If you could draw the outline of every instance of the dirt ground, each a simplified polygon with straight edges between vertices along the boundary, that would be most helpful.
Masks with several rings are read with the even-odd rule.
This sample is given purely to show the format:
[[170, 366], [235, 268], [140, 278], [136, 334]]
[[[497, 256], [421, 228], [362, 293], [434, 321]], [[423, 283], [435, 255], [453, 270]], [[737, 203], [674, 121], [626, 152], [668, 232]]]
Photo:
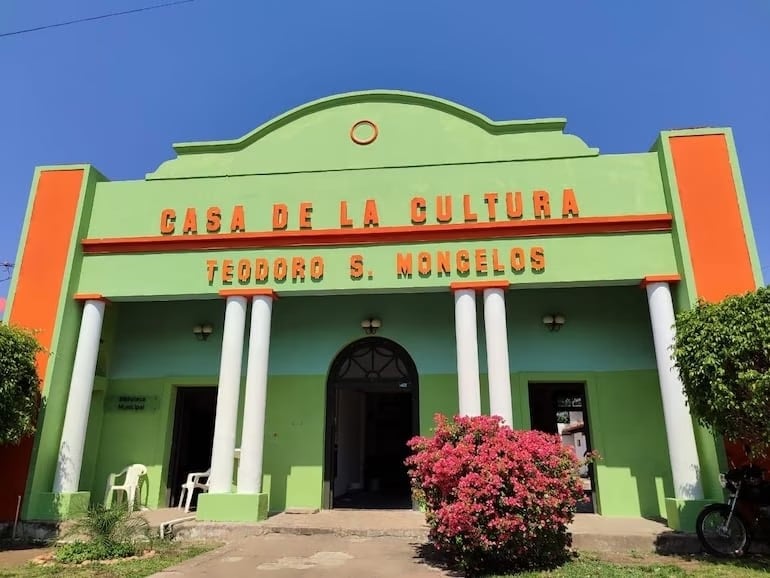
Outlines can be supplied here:
[[31, 545], [4, 543], [0, 543], [0, 568], [4, 568], [11, 567], [23, 564], [38, 556], [51, 552], [52, 548]]

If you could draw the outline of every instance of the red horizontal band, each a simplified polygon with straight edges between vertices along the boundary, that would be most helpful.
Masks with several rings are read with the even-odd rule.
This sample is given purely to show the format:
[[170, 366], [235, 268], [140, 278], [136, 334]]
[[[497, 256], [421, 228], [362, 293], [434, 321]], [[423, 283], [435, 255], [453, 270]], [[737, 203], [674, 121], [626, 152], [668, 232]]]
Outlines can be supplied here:
[[287, 231], [273, 231], [192, 235], [153, 236], [82, 239], [83, 253], [92, 254], [158, 253], [196, 250], [253, 249], [276, 247], [298, 247], [348, 245], [378, 245], [412, 242], [454, 241], [486, 239], [609, 234], [666, 231], [671, 231], [672, 219], [671, 214], [647, 214], [606, 217], [580, 217], [548, 220], [538, 219], [520, 221], [357, 228]]
[[510, 282], [502, 280], [500, 281], [480, 281], [458, 282], [454, 282], [450, 284], [450, 290], [454, 292], [460, 290], [471, 289], [479, 291], [486, 289], [502, 289], [507, 290], [510, 286]]
[[642, 280], [640, 284], [642, 288], [646, 288], [646, 286], [652, 283], [664, 282], [665, 283], [676, 283], [682, 280], [680, 274], [669, 274], [667, 275], [655, 275], [645, 276]]
[[262, 288], [240, 289], [235, 288], [231, 289], [221, 289], [218, 294], [222, 297], [240, 296], [244, 297], [261, 296], [259, 295], [269, 296], [274, 300], [278, 298], [277, 294], [273, 289], [267, 288]]

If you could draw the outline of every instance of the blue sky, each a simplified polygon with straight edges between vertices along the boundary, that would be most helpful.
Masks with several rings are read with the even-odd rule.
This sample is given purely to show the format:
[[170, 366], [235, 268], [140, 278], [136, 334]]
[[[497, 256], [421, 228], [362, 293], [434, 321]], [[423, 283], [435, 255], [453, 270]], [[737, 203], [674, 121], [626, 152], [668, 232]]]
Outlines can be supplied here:
[[[198, 0], [178, 6], [0, 38], [0, 180], [4, 227], [0, 228], [0, 261], [14, 261], [34, 166], [88, 161], [113, 180], [139, 178], [173, 155], [171, 142], [236, 138], [285, 110], [321, 96], [353, 90], [384, 88], [425, 92], [459, 102], [497, 120], [565, 116], [569, 131], [606, 153], [647, 151], [660, 129], [710, 125], [733, 127], [765, 278], [770, 277], [770, 4], [767, 0], [648, 0], [644, 2], [519, 0], [467, 2], [390, 0], [386, 1]], [[1, 0], [0, 33], [167, 2], [163, 0]], [[7, 282], [0, 284], [0, 296], [8, 290]]]

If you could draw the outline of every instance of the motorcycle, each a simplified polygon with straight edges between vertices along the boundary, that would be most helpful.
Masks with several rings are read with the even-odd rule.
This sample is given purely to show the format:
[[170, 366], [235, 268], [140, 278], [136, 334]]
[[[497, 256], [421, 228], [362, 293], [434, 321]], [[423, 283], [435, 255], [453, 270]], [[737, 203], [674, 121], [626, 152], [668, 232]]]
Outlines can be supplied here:
[[764, 481], [763, 470], [755, 466], [743, 466], [731, 469], [726, 474], [720, 474], [720, 482], [730, 495], [727, 503], [717, 503], [706, 506], [700, 513], [696, 522], [697, 535], [704, 549], [711, 554], [720, 557], [741, 557], [747, 553], [752, 541], [770, 535], [770, 481]]

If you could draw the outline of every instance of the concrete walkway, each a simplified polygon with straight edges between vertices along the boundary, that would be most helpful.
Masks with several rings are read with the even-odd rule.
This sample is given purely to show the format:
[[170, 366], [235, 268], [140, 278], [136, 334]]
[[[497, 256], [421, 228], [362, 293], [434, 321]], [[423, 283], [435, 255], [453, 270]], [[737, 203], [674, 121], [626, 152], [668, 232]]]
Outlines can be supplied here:
[[[226, 526], [230, 529], [226, 545], [220, 549], [156, 574], [158, 578], [184, 577], [192, 578], [217, 576], [295, 578], [304, 576], [337, 578], [424, 577], [460, 576], [428, 561], [421, 556], [427, 531], [422, 514], [408, 511], [356, 511], [334, 510], [308, 514], [279, 514], [260, 524], [249, 525], [206, 525], [199, 522], [184, 525], [178, 529], [181, 535], [204, 537], [211, 531], [221, 531]], [[572, 526], [573, 546], [582, 551], [629, 553], [633, 551], [653, 553], [661, 535], [674, 535], [661, 523], [638, 519], [610, 519], [592, 515], [580, 515]]]
[[[352, 536], [364, 538], [387, 537], [406, 538], [419, 542], [425, 542], [428, 530], [422, 513], [408, 510], [350, 510], [336, 509], [302, 514], [280, 513], [263, 522], [255, 524], [229, 524], [192, 521], [181, 523], [174, 527], [174, 534], [177, 539], [208, 539], [227, 541], [263, 534], [330, 535], [345, 537]], [[672, 532], [664, 523], [638, 518], [610, 518], [588, 514], [579, 514], [570, 528], [573, 538], [573, 545], [576, 549], [595, 551], [626, 551], [635, 550], [647, 552], [684, 553], [701, 551], [696, 536]]]
[[[280, 513], [259, 524], [217, 524], [194, 521], [181, 523], [175, 529], [176, 539], [212, 539], [226, 542], [222, 548], [154, 575], [163, 578], [181, 576], [194, 578], [214, 576], [329, 577], [436, 577], [453, 575], [426, 561], [419, 555], [428, 535], [423, 513], [406, 510], [344, 510], [338, 509], [307, 513]], [[571, 527], [574, 547], [582, 551], [613, 552], [698, 551], [697, 538], [672, 532], [662, 523], [641, 519], [606, 518], [596, 515], [578, 515]], [[178, 516], [178, 512], [171, 511], [164, 517]], [[156, 519], [164, 518], [161, 514], [155, 514]]]
[[274, 532], [295, 533], [332, 533], [338, 535], [357, 535], [367, 537], [387, 536], [423, 539], [427, 536], [428, 530], [423, 512], [408, 510], [355, 510], [336, 509], [332, 510], [321, 510], [315, 513], [302, 514], [280, 513], [263, 522], [263, 526]]
[[441, 569], [425, 564], [418, 554], [419, 543], [405, 538], [387, 537], [370, 538], [357, 536], [274, 534], [242, 538], [217, 550], [155, 574], [157, 578], [183, 577], [188, 578], [228, 576], [232, 578], [245, 577], [295, 578], [304, 576], [323, 578], [393, 578], [400, 577], [420, 578], [452, 576]]

